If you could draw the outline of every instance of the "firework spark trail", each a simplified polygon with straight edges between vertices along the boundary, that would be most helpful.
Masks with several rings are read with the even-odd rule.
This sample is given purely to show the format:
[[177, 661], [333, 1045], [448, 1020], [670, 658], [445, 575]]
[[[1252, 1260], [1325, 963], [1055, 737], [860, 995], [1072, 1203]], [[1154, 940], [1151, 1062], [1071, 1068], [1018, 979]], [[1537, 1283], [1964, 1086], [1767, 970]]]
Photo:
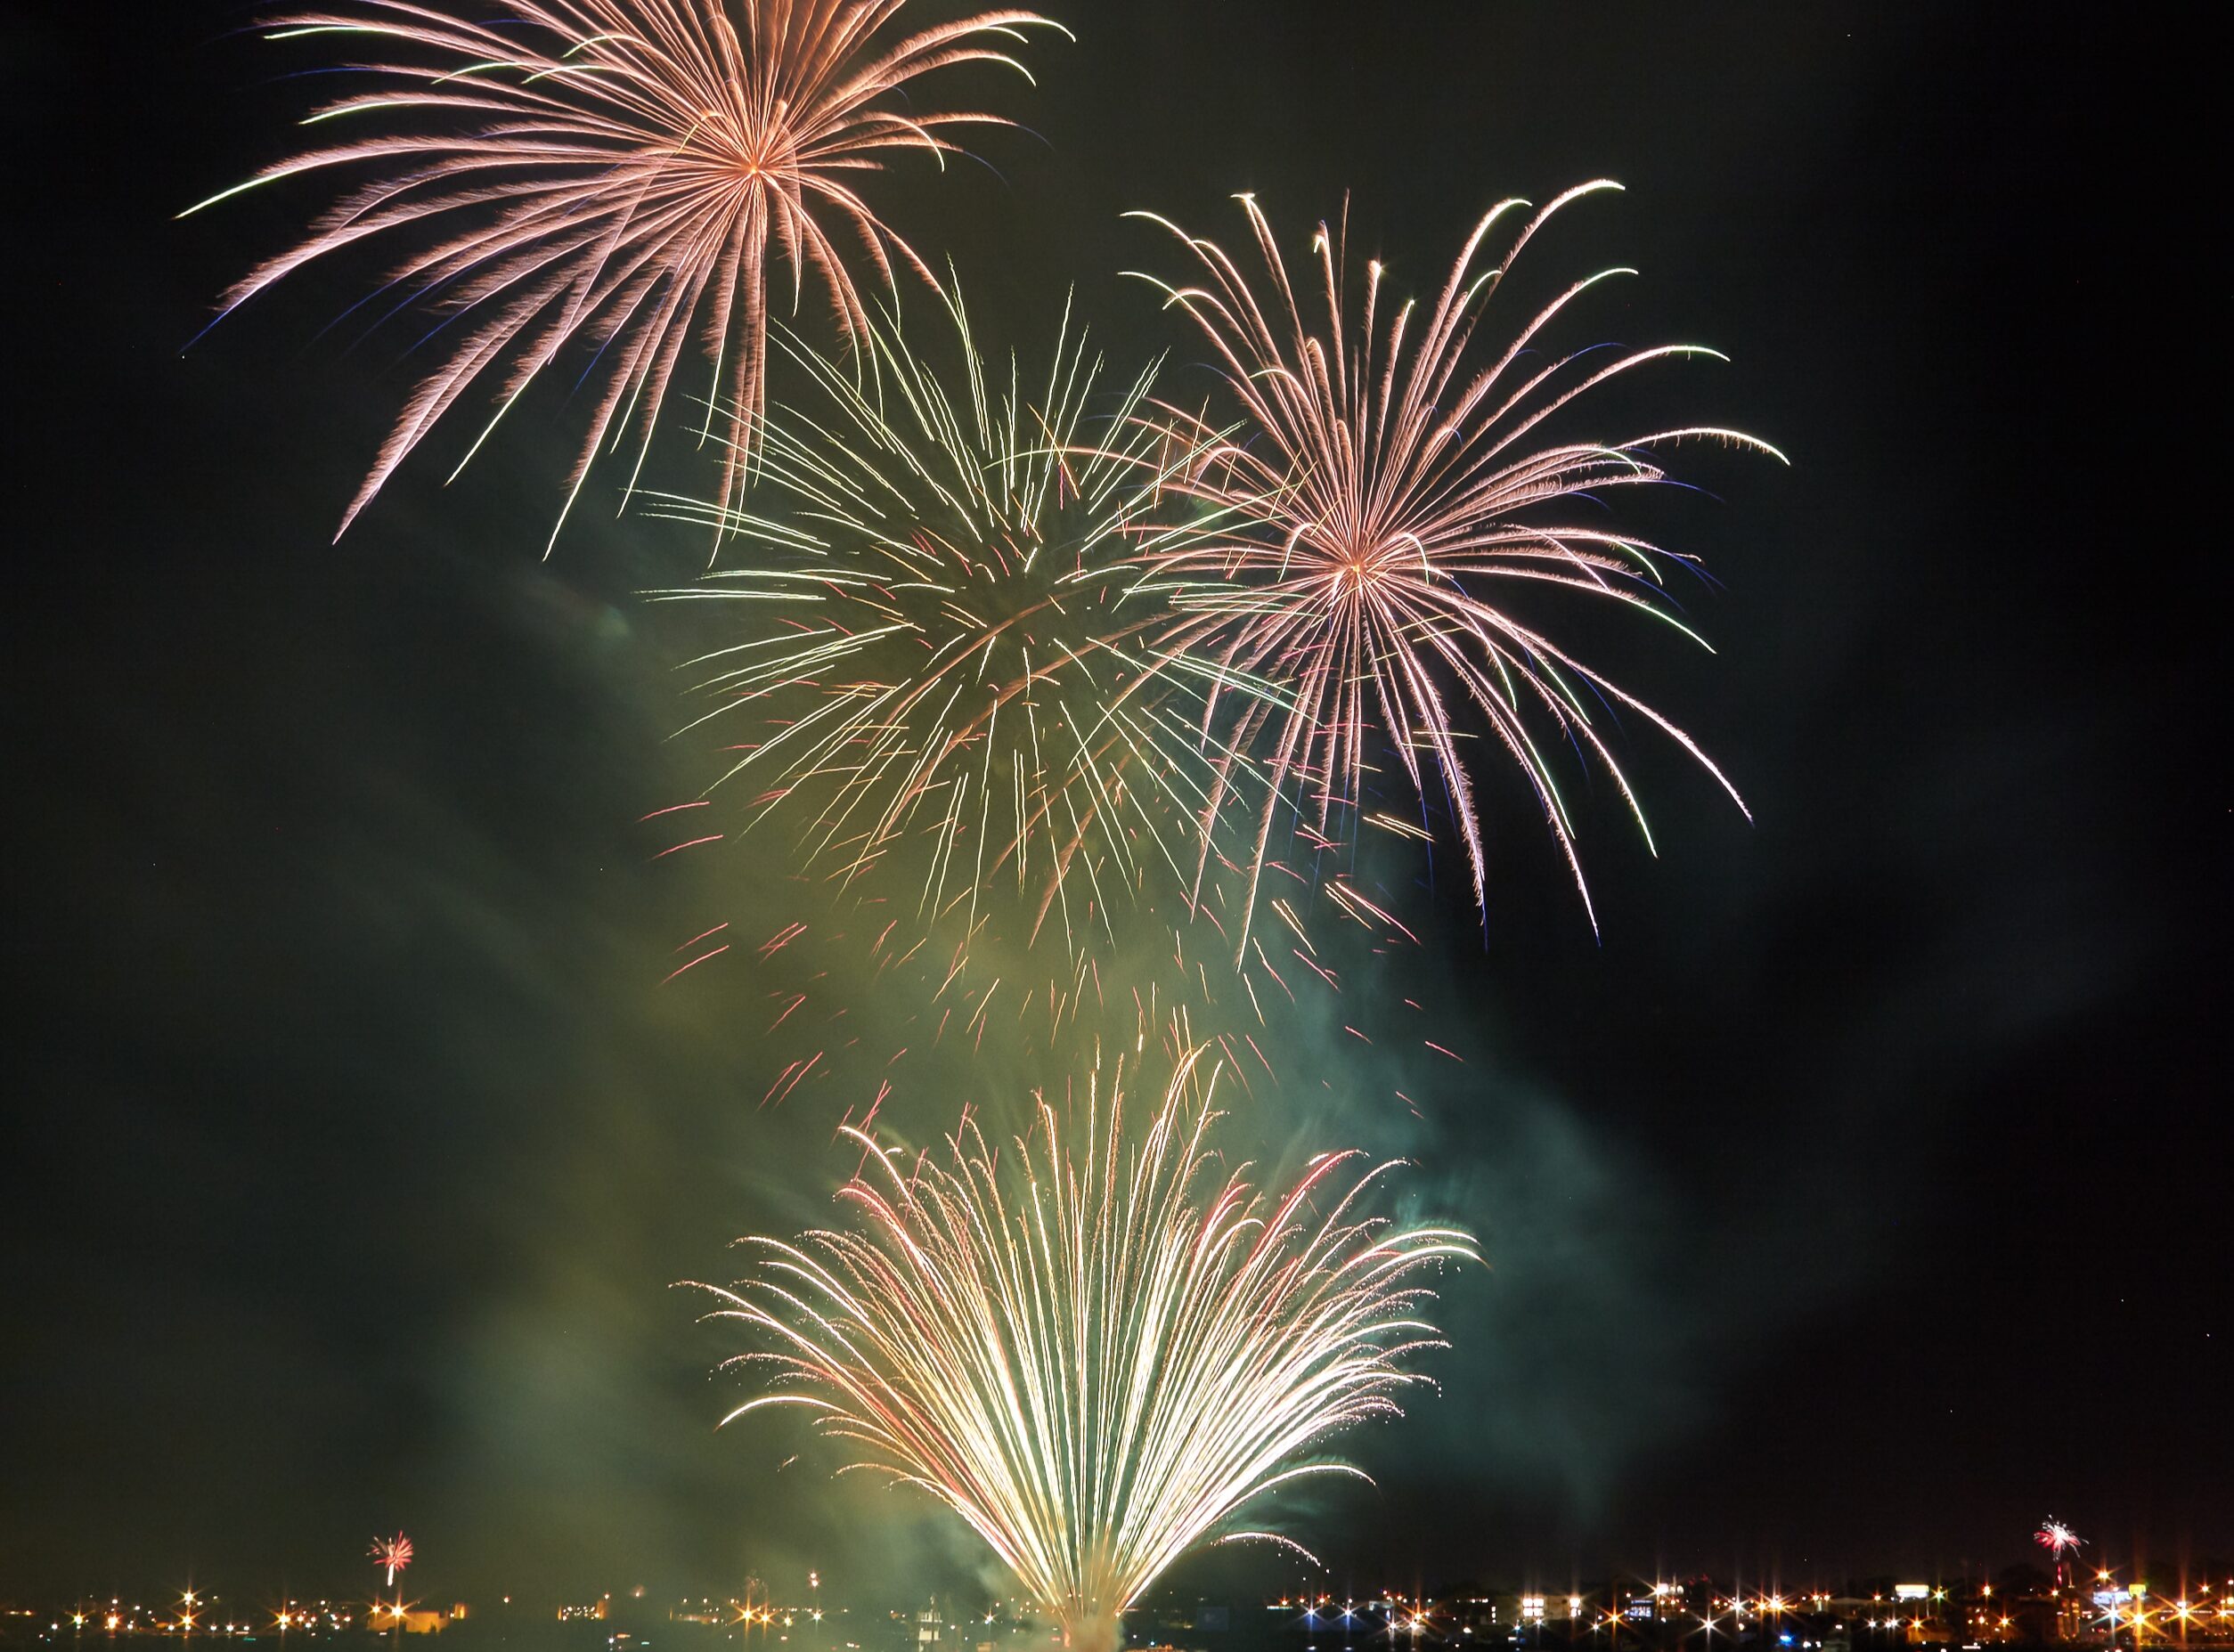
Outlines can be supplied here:
[[959, 152], [946, 130], [960, 124], [1011, 124], [992, 113], [927, 110], [906, 102], [923, 76], [974, 61], [1023, 67], [1000, 46], [1049, 20], [1024, 10], [990, 11], [885, 39], [906, 0], [511, 0], [507, 18], [480, 24], [407, 0], [357, 0], [352, 4], [289, 12], [271, 25], [273, 38], [337, 35], [366, 40], [375, 55], [351, 66], [375, 84], [323, 106], [305, 123], [379, 124], [376, 134], [308, 151], [201, 203], [192, 212], [262, 183], [337, 169], [371, 175], [313, 224], [302, 243], [257, 268], [223, 297], [220, 316], [304, 264], [366, 242], [414, 242], [375, 298], [435, 299], [460, 336], [444, 362], [421, 380], [341, 522], [342, 531], [464, 392], [505, 364], [494, 414], [471, 450], [566, 346], [579, 340], [605, 370], [586, 439], [567, 481], [569, 509], [599, 447], [638, 423], [640, 468], [686, 340], [701, 318], [713, 387], [729, 403], [722, 498], [736, 499], [762, 433], [770, 261], [789, 264], [795, 307], [810, 269], [825, 287], [842, 331], [856, 338], [868, 316], [832, 231], [854, 235], [888, 285], [897, 263], [929, 271], [854, 187], [858, 175], [884, 170], [893, 150]]
[[[1351, 305], [1345, 233], [1320, 225], [1313, 244], [1325, 318], [1315, 331], [1264, 213], [1242, 196], [1271, 294], [1218, 246], [1144, 213], [1178, 237], [1203, 270], [1203, 284], [1181, 287], [1148, 276], [1207, 338], [1251, 435], [1220, 446], [1179, 485], [1250, 530], [1158, 547], [1148, 558], [1189, 616], [1162, 643], [1277, 687], [1242, 699], [1227, 728], [1202, 730], [1237, 758], [1263, 745], [1270, 783], [1259, 810], [1244, 939], [1284, 794], [1300, 829], [1323, 840], [1361, 809], [1369, 736], [1377, 724], [1425, 805], [1427, 757], [1441, 779], [1469, 856], [1477, 907], [1485, 899], [1483, 838], [1455, 700], [1472, 706], [1530, 784], [1588, 908], [1574, 827], [1538, 734], [1545, 724], [1603, 765], [1651, 843], [1637, 797], [1595, 724], [1587, 701], [1635, 712], [1671, 737], [1737, 799], [1736, 790], [1685, 733], [1486, 595], [1495, 582], [1542, 583], [1633, 606], [1698, 639], [1658, 598], [1661, 549], [1628, 534], [1545, 515], [1545, 508], [1608, 490], [1667, 480], [1650, 452], [1689, 439], [1713, 439], [1779, 457], [1773, 448], [1735, 431], [1696, 425], [1618, 441], [1531, 444], [1542, 423], [1602, 384], [1656, 359], [1716, 354], [1687, 345], [1639, 350], [1600, 365], [1585, 350], [1535, 360], [1545, 330], [1611, 270], [1573, 284], [1526, 322], [1485, 367], [1468, 367], [1469, 346], [1504, 276], [1537, 230], [1570, 201], [1615, 184], [1602, 181], [1569, 191], [1527, 220], [1493, 268], [1476, 269], [1494, 231], [1527, 206], [1509, 199], [1483, 217], [1424, 314], [1406, 301], [1382, 325], [1382, 265], [1370, 263], [1361, 305]], [[1173, 432], [1201, 432], [1200, 418], [1167, 406], [1161, 415]]]
[[1113, 940], [1113, 911], [1162, 908], [1184, 919], [1206, 858], [1197, 848], [1234, 760], [1203, 751], [1194, 728], [1217, 690], [1247, 693], [1246, 674], [1159, 648], [1154, 634], [1174, 621], [1170, 575], [1143, 590], [1143, 562], [1219, 525], [1164, 481], [1202, 458], [1192, 444], [1176, 449], [1148, 413], [1154, 364], [1101, 404], [1102, 362], [1067, 315], [1042, 376], [986, 362], [957, 289], [940, 289], [960, 370], [945, 372], [903, 338], [896, 311], [870, 321], [860, 378], [781, 336], [816, 392], [770, 427], [751, 507], [655, 494], [652, 513], [711, 525], [749, 560], [656, 598], [716, 606], [743, 633], [691, 661], [713, 706], [687, 727], [737, 728], [731, 765], [710, 790], [747, 783], [747, 828], [773, 815], [788, 818], [803, 862], [855, 900], [890, 900], [914, 929], [892, 951], [931, 944], [952, 983], [989, 939], [1001, 942], [1011, 967], [1048, 932], [1062, 942], [1044, 985], [1069, 1005], [1083, 997], [1087, 934]]
[[771, 1388], [730, 1414], [796, 1405], [874, 1468], [946, 1502], [985, 1538], [1073, 1645], [1114, 1646], [1117, 1618], [1164, 1568], [1200, 1542], [1268, 1536], [1227, 1527], [1247, 1503], [1299, 1477], [1362, 1470], [1304, 1454], [1348, 1425], [1397, 1413], [1396, 1394], [1426, 1379], [1403, 1368], [1407, 1355], [1443, 1344], [1417, 1311], [1432, 1293], [1417, 1277], [1429, 1265], [1474, 1257], [1471, 1239], [1451, 1227], [1400, 1227], [1365, 1209], [1390, 1164], [1359, 1169], [1357, 1153], [1321, 1153], [1278, 1192], [1252, 1186], [1247, 1165], [1221, 1176], [1211, 1169], [1213, 1078], [1194, 1078], [1196, 1052], [1185, 1059], [1143, 1134], [1127, 1132], [1121, 1063], [1106, 1095], [1088, 1087], [1082, 1152], [1064, 1148], [1057, 1110], [1042, 1101], [1035, 1130], [1002, 1165], [972, 1122], [948, 1140], [946, 1155], [912, 1154], [848, 1127], [865, 1159], [843, 1193], [855, 1223], [789, 1241], [752, 1240], [760, 1265], [710, 1316], [741, 1321], [763, 1346], [732, 1361], [768, 1368]]
[[[1416, 941], [1348, 885], [1331, 880], [1321, 885], [1329, 916], [1358, 926], [1346, 943], [1340, 926], [1315, 941], [1341, 964], [1322, 972], [1289, 964], [1301, 997], [1264, 960], [1235, 972], [1210, 932], [1190, 946], [1188, 929], [1129, 912], [1117, 926], [1114, 944], [1083, 948], [1070, 972], [1006, 955], [972, 979], [942, 957], [925, 968], [920, 952], [889, 972], [868, 931], [785, 920], [766, 943], [730, 945], [734, 924], [713, 926], [676, 944], [664, 978], [673, 984], [725, 955], [762, 961], [754, 976], [765, 1010], [760, 1033], [762, 1104], [788, 1105], [803, 1095], [848, 1095], [909, 1062], [910, 1093], [927, 1095], [967, 1075], [979, 1041], [999, 1028], [1003, 1060], [1087, 1049], [1121, 1050], [1173, 1062], [1195, 1044], [1215, 1044], [1243, 1089], [1254, 1096], [1268, 1078], [1276, 1086], [1325, 1076], [1288, 1061], [1312, 1047], [1313, 1030], [1342, 992], [1344, 972]], [[1370, 1002], [1343, 1010], [1349, 1019], [1370, 1013]]]

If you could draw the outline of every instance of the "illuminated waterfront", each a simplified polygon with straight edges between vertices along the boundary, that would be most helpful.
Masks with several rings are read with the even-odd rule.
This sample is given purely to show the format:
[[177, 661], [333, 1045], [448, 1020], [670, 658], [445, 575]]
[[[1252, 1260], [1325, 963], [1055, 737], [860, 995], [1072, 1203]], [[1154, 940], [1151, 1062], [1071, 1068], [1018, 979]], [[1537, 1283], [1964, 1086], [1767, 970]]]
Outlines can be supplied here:
[[[1576, 1650], [1757, 1648], [1757, 1652], [1885, 1652], [1894, 1648], [2067, 1645], [2096, 1648], [2234, 1646], [2234, 1564], [2222, 1561], [2162, 1582], [2106, 1567], [2084, 1569], [2067, 1587], [2025, 1563], [1965, 1578], [1882, 1577], [1747, 1586], [1700, 1574], [1671, 1580], [1627, 1575], [1560, 1584], [1462, 1582], [1429, 1592], [1288, 1594], [1265, 1599], [1175, 1589], [1156, 1591], [1125, 1616], [1125, 1645], [1166, 1652], [1371, 1652], [1375, 1648], [1572, 1648]], [[1056, 1645], [1059, 1632], [1018, 1599], [936, 1596], [926, 1600], [839, 1604], [815, 1573], [796, 1599], [773, 1597], [754, 1579], [743, 1593], [657, 1597], [641, 1585], [541, 1601], [503, 1595], [476, 1600], [294, 1599], [251, 1607], [243, 1598], [190, 1588], [167, 1598], [77, 1599], [61, 1608], [12, 1602], [0, 1607], [0, 1646], [84, 1646], [146, 1639], [270, 1644], [443, 1634], [453, 1652], [484, 1644], [620, 1652], [655, 1646], [738, 1645], [770, 1652], [1014, 1652]]]

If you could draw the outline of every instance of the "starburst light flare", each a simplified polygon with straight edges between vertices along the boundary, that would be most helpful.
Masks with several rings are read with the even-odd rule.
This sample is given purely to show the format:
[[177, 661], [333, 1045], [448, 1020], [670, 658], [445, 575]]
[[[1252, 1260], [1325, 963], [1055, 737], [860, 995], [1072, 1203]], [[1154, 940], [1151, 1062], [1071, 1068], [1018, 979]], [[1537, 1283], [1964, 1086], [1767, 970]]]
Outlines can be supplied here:
[[860, 377], [781, 335], [811, 387], [770, 422], [753, 499], [741, 505], [655, 495], [651, 512], [716, 527], [724, 555], [703, 580], [655, 596], [714, 607], [697, 690], [710, 706], [687, 727], [727, 735], [727, 765], [705, 795], [744, 798], [744, 831], [763, 822], [792, 837], [798, 864], [880, 916], [868, 925], [881, 953], [903, 957], [933, 940], [935, 972], [951, 976], [991, 938], [1007, 943], [1007, 967], [1048, 933], [1059, 975], [1091, 969], [1085, 940], [1112, 935], [1112, 909], [1162, 904], [1181, 919], [1221, 766], [1193, 734], [1216, 672], [1156, 640], [1173, 614], [1164, 590], [1143, 589], [1144, 564], [1205, 530], [1196, 506], [1161, 484], [1195, 457], [1146, 417], [1156, 366], [1105, 390], [1104, 363], [1067, 315], [1044, 365], [988, 360], [976, 345], [958, 289], [946, 286], [933, 348], [920, 349], [889, 311], [867, 325]]
[[420, 383], [340, 524], [345, 529], [441, 418], [476, 384], [495, 383], [497, 408], [467, 459], [526, 387], [571, 344], [601, 383], [567, 487], [569, 509], [600, 445], [618, 446], [634, 421], [639, 469], [687, 341], [698, 330], [712, 375], [705, 399], [728, 398], [723, 499], [736, 498], [761, 433], [771, 265], [789, 264], [795, 306], [810, 270], [826, 289], [842, 332], [856, 337], [868, 316], [839, 241], [856, 239], [888, 285], [898, 264], [929, 272], [855, 186], [904, 150], [958, 153], [953, 126], [1011, 124], [994, 113], [942, 110], [916, 102], [923, 77], [973, 61], [1023, 67], [1005, 48], [1032, 26], [1059, 27], [1027, 10], [985, 11], [899, 36], [888, 29], [907, 0], [510, 0], [484, 22], [412, 0], [352, 0], [286, 13], [270, 27], [274, 38], [333, 35], [364, 43], [366, 56], [348, 67], [371, 84], [324, 105], [305, 124], [370, 130], [278, 164], [189, 211], [281, 179], [338, 171], [364, 179], [315, 221], [301, 243], [256, 269], [224, 296], [220, 316], [304, 265], [368, 242], [404, 248], [388, 281], [364, 302], [398, 309], [429, 300], [445, 313], [427, 337], [446, 353]]
[[1358, 1153], [1321, 1153], [1279, 1191], [1252, 1185], [1249, 1167], [1214, 1168], [1212, 1079], [1198, 1082], [1188, 1056], [1143, 1128], [1126, 1116], [1122, 1075], [1086, 1103], [1082, 1148], [1067, 1147], [1058, 1111], [1042, 1103], [1032, 1135], [998, 1156], [967, 1121], [940, 1153], [914, 1154], [849, 1128], [865, 1160], [841, 1194], [852, 1220], [795, 1241], [750, 1240], [759, 1267], [712, 1315], [746, 1324], [760, 1346], [735, 1359], [770, 1372], [770, 1388], [730, 1414], [796, 1405], [867, 1467], [945, 1501], [987, 1541], [1074, 1648], [1113, 1648], [1122, 1612], [1178, 1557], [1204, 1541], [1292, 1540], [1235, 1526], [1245, 1507], [1278, 1486], [1311, 1476], [1363, 1471], [1310, 1453], [1349, 1425], [1397, 1414], [1396, 1396], [1425, 1379], [1405, 1368], [1410, 1355], [1443, 1344], [1420, 1314], [1427, 1268], [1475, 1256], [1470, 1238], [1452, 1227], [1398, 1225], [1368, 1209], [1390, 1164], [1361, 1168]]
[[[1717, 354], [1695, 346], [1660, 346], [1602, 359], [1592, 349], [1542, 353], [1546, 329], [1614, 269], [1574, 283], [1476, 361], [1472, 349], [1507, 271], [1541, 226], [1570, 201], [1617, 185], [1601, 180], [1568, 191], [1522, 221], [1527, 203], [1508, 199], [1480, 220], [1431, 305], [1384, 309], [1382, 264], [1369, 264], [1361, 299], [1353, 295], [1344, 231], [1321, 224], [1312, 244], [1316, 295], [1292, 282], [1270, 223], [1251, 196], [1242, 199], [1265, 273], [1257, 278], [1219, 246], [1145, 213], [1180, 239], [1202, 269], [1200, 285], [1152, 281], [1197, 323], [1243, 421], [1244, 434], [1216, 450], [1185, 482], [1196, 497], [1252, 528], [1166, 548], [1154, 560], [1190, 615], [1166, 644], [1275, 684], [1281, 693], [1248, 696], [1213, 736], [1236, 755], [1258, 752], [1270, 781], [1256, 818], [1255, 867], [1261, 872], [1285, 802], [1321, 839], [1360, 816], [1374, 734], [1392, 748], [1422, 805], [1439, 779], [1467, 850], [1477, 906], [1486, 899], [1482, 827], [1474, 796], [1478, 766], [1461, 754], [1470, 710], [1528, 779], [1589, 907], [1571, 814], [1559, 792], [1545, 735], [1566, 740], [1603, 766], [1643, 827], [1642, 807], [1599, 728], [1599, 714], [1631, 711], [1670, 736], [1740, 802], [1735, 789], [1688, 735], [1523, 619], [1501, 593], [1546, 586], [1625, 605], [1694, 638], [1659, 595], [1659, 562], [1674, 554], [1606, 525], [1597, 501], [1611, 489], [1666, 482], [1656, 451], [1704, 438], [1782, 457], [1757, 438], [1713, 426], [1681, 426], [1612, 442], [1550, 435], [1546, 423], [1595, 387], [1653, 361]], [[1493, 236], [1517, 224], [1499, 262], [1481, 267]], [[1198, 432], [1199, 419], [1166, 407], [1173, 428]]]

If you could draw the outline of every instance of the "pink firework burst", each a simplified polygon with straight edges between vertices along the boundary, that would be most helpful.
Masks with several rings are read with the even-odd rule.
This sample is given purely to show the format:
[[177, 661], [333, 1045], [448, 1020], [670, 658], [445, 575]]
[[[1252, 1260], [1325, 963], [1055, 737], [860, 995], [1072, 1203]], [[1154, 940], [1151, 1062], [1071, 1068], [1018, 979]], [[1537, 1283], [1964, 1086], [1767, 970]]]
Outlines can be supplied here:
[[359, 179], [290, 249], [251, 272], [223, 297], [221, 316], [302, 265], [366, 242], [406, 247], [376, 299], [430, 303], [444, 313], [430, 334], [448, 353], [419, 384], [340, 524], [345, 529], [439, 419], [476, 384], [492, 383], [496, 410], [466, 457], [566, 346], [579, 344], [601, 387], [568, 485], [569, 508], [599, 448], [636, 426], [639, 468], [687, 340], [697, 329], [712, 374], [705, 399], [726, 406], [723, 500], [735, 497], [760, 442], [770, 264], [790, 266], [795, 305], [809, 269], [825, 288], [843, 332], [856, 338], [868, 318], [833, 232], [859, 241], [887, 283], [897, 262], [929, 273], [854, 186], [908, 148], [940, 158], [959, 148], [945, 132], [958, 124], [1011, 124], [991, 113], [939, 111], [906, 102], [923, 76], [970, 61], [1020, 65], [1000, 47], [1046, 20], [1026, 11], [991, 11], [888, 37], [907, 0], [511, 0], [484, 22], [412, 0], [359, 0], [275, 19], [273, 38], [335, 36], [364, 44], [349, 69], [370, 83], [315, 111], [306, 123], [363, 134], [297, 155], [192, 209], [285, 177], [336, 173]]
[[399, 1531], [392, 1537], [375, 1537], [369, 1551], [370, 1557], [385, 1568], [387, 1583], [393, 1585], [397, 1574], [410, 1565], [413, 1557], [413, 1544], [407, 1535]]
[[2070, 1551], [2083, 1545], [2083, 1542], [2075, 1532], [2060, 1522], [2051, 1518], [2034, 1534], [2034, 1542], [2050, 1550], [2054, 1558], [2056, 1583], [2059, 1589], [2067, 1586], [2069, 1581], [2067, 1558]]
[[[1469, 858], [1477, 903], [1484, 894], [1482, 831], [1464, 742], [1483, 728], [1528, 780], [1588, 906], [1570, 816], [1550, 760], [1567, 743], [1605, 769], [1643, 826], [1643, 810], [1599, 728], [1600, 719], [1631, 712], [1665, 733], [1737, 799], [1735, 789], [1684, 731], [1521, 617], [1507, 596], [1543, 590], [1618, 604], [1691, 635], [1661, 596], [1661, 564], [1684, 559], [1606, 524], [1601, 501], [1612, 490], [1668, 480], [1654, 454], [1681, 443], [1708, 439], [1782, 457], [1757, 438], [1714, 426], [1686, 425], [1617, 439], [1545, 438], [1544, 423], [1603, 383], [1652, 362], [1716, 352], [1672, 345], [1603, 356], [1592, 350], [1543, 353], [1543, 335], [1573, 302], [1617, 270], [1577, 281], [1477, 358], [1472, 347], [1514, 259], [1551, 216], [1577, 198], [1618, 186], [1602, 180], [1569, 191], [1533, 215], [1512, 199], [1488, 213], [1465, 244], [1432, 305], [1386, 304], [1377, 261], [1356, 293], [1341, 232], [1318, 226], [1309, 283], [1292, 282], [1270, 224], [1251, 197], [1242, 197], [1264, 273], [1253, 276], [1221, 248], [1162, 220], [1200, 266], [1196, 285], [1157, 284], [1207, 338], [1239, 419], [1229, 438], [1173, 484], [1233, 525], [1148, 558], [1182, 614], [1163, 643], [1255, 686], [1213, 738], [1233, 754], [1233, 778], [1265, 784], [1253, 859], [1260, 874], [1284, 796], [1299, 825], [1324, 839], [1357, 813], [1375, 736], [1391, 747], [1415, 794], [1427, 796], [1439, 777]], [[1168, 407], [1164, 416], [1199, 438], [1210, 431], [1203, 419]], [[1509, 222], [1520, 224], [1491, 263], [1487, 249]]]

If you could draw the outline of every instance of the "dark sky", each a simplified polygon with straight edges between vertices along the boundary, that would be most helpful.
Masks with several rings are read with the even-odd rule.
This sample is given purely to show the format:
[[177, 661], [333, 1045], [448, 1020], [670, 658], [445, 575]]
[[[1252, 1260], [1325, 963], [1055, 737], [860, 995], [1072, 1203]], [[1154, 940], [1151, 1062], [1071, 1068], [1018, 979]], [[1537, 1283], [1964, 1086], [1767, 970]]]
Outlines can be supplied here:
[[[2219, 210], [2169, 32], [2067, 8], [1111, 3], [1052, 7], [1080, 37], [1033, 49], [1040, 91], [1007, 94], [1034, 132], [986, 137], [987, 167], [894, 189], [894, 218], [955, 261], [1000, 344], [1041, 339], [1067, 284], [1121, 359], [1186, 342], [1119, 272], [1165, 257], [1136, 206], [1232, 238], [1247, 188], [1294, 234], [1352, 193], [1352, 237], [1422, 290], [1488, 204], [1610, 174], [1628, 191], [1579, 215], [1549, 259], [1643, 270], [1597, 322], [1627, 343], [1699, 338], [1733, 358], [1667, 384], [1663, 406], [1766, 435], [1795, 465], [1707, 460], [1715, 495], [1676, 519], [1720, 584], [1683, 593], [1716, 657], [1647, 647], [1622, 676], [1700, 734], [1754, 805], [1750, 828], [1676, 760], [1640, 753], [1666, 842], [1646, 859], [1601, 795], [1586, 812], [1603, 940], [1594, 942], [1520, 796], [1496, 794], [1487, 933], [1451, 879], [1422, 898], [1434, 1003], [1477, 1058], [1424, 1077], [1426, 1123], [1354, 1119], [1361, 1135], [1429, 1151], [1428, 1194], [1480, 1233], [1494, 1271], [1450, 1283], [1441, 1396], [1352, 1446], [1382, 1483], [1293, 1515], [1345, 1581], [1760, 1565], [1806, 1576], [2007, 1562], [2051, 1512], [2119, 1558], [2234, 1551], [2234, 1304], [2228, 1282], [2223, 726], [2217, 500], [2226, 290], [2202, 255]], [[947, 1526], [860, 1487], [835, 1493], [774, 1437], [710, 1433], [728, 1393], [673, 1280], [721, 1274], [726, 1239], [810, 1207], [841, 1165], [821, 1146], [844, 1096], [758, 1111], [770, 1074], [748, 974], [661, 993], [670, 948], [748, 867], [652, 867], [636, 818], [693, 785], [664, 640], [632, 594], [688, 556], [641, 523], [591, 525], [538, 560], [570, 424], [555, 403], [444, 491], [436, 457], [411, 468], [338, 548], [327, 540], [407, 383], [395, 337], [313, 338], [359, 289], [315, 275], [181, 354], [223, 286], [289, 236], [306, 197], [172, 217], [281, 151], [307, 93], [216, 4], [0, 11], [9, 174], [9, 1115], [0, 1142], [0, 1595], [159, 1586], [186, 1575], [355, 1586], [367, 1534], [409, 1527], [430, 1591], [734, 1585], [746, 1569], [937, 1581], [976, 1564]], [[1288, 1572], [1263, 1558], [1203, 1574], [1268, 1587]]]

